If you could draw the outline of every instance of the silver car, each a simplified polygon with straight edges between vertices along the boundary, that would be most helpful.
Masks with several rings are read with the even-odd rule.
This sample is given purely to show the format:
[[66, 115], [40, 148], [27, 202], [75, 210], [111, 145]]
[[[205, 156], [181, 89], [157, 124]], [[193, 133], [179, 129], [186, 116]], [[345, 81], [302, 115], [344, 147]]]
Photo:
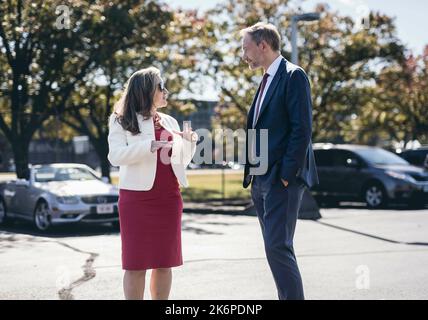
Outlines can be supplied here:
[[54, 225], [79, 222], [96, 223], [110, 223], [118, 228], [118, 208], [117, 204], [119, 195], [118, 189], [103, 178], [99, 178], [96, 172], [86, 165], [80, 164], [51, 164], [30, 166], [30, 180], [16, 180], [0, 183], [0, 223], [13, 218], [18, 218], [32, 221], [38, 230], [45, 231]]

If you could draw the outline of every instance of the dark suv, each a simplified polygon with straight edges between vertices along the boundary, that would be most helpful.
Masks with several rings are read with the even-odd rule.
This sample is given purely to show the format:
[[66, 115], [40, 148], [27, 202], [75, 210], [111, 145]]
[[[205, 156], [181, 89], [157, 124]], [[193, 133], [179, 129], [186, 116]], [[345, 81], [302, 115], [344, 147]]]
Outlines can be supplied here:
[[312, 188], [312, 193], [319, 202], [330, 201], [364, 201], [370, 209], [383, 207], [389, 202], [404, 202], [413, 207], [423, 207], [428, 201], [428, 171], [410, 164], [405, 160], [393, 153], [377, 147], [355, 145], [313, 144], [320, 184]]

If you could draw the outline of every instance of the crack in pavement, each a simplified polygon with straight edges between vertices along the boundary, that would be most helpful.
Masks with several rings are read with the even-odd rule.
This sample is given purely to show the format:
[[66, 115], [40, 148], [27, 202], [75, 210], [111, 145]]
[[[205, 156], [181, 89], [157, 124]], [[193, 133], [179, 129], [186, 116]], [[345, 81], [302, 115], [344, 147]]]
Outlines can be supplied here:
[[100, 255], [97, 253], [84, 251], [74, 247], [66, 243], [59, 241], [44, 241], [46, 242], [55, 243], [63, 246], [76, 252], [84, 254], [90, 254], [89, 258], [86, 260], [84, 265], [82, 266], [83, 270], [83, 276], [71, 283], [70, 285], [59, 290], [58, 293], [60, 300], [73, 300], [74, 298], [72, 291], [75, 288], [87, 282], [92, 279], [96, 277], [96, 271], [93, 266], [94, 260]]
[[45, 238], [40, 239], [40, 238], [33, 236], [27, 236], [21, 239], [16, 237], [15, 235], [11, 235], [7, 232], [0, 235], [0, 244], [2, 244], [6, 238], [6, 242], [18, 242], [23, 241], [30, 242], [35, 241], [38, 243], [51, 243], [63, 246], [76, 252], [89, 255], [89, 258], [86, 259], [85, 263], [82, 267], [83, 271], [83, 275], [78, 279], [73, 282], [66, 287], [62, 288], [58, 291], [58, 295], [61, 300], [73, 300], [72, 290], [77, 287], [87, 282], [92, 279], [96, 277], [96, 271], [93, 265], [95, 260], [99, 255], [98, 253], [85, 251], [81, 250], [66, 243], [56, 240], [48, 240]]

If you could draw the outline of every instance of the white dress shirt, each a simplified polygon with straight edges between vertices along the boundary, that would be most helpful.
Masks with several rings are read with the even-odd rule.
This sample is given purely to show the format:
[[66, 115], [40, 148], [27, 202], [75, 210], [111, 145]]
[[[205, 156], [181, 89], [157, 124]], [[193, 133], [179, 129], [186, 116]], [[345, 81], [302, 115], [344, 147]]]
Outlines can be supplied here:
[[[260, 109], [262, 108], [262, 105], [267, 92], [272, 81], [275, 76], [278, 69], [283, 58], [280, 54], [271, 64], [265, 73], [269, 74], [263, 93], [261, 97], [259, 95], [258, 100], [261, 99], [260, 104]], [[260, 115], [260, 110], [257, 113], [256, 109], [253, 116], [253, 124], [257, 123], [256, 122], [256, 114]], [[257, 105], [257, 100], [255, 105], [256, 107]]]

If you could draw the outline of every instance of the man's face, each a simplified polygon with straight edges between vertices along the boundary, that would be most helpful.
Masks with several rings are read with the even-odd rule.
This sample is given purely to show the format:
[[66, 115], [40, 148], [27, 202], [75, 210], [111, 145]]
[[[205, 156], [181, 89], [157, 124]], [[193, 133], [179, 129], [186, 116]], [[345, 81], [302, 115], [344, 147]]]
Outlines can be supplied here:
[[248, 63], [250, 69], [253, 70], [258, 68], [261, 67], [261, 63], [263, 56], [263, 51], [261, 47], [261, 44], [257, 45], [249, 34], [245, 34], [245, 35], [242, 42], [242, 59], [246, 62]]

